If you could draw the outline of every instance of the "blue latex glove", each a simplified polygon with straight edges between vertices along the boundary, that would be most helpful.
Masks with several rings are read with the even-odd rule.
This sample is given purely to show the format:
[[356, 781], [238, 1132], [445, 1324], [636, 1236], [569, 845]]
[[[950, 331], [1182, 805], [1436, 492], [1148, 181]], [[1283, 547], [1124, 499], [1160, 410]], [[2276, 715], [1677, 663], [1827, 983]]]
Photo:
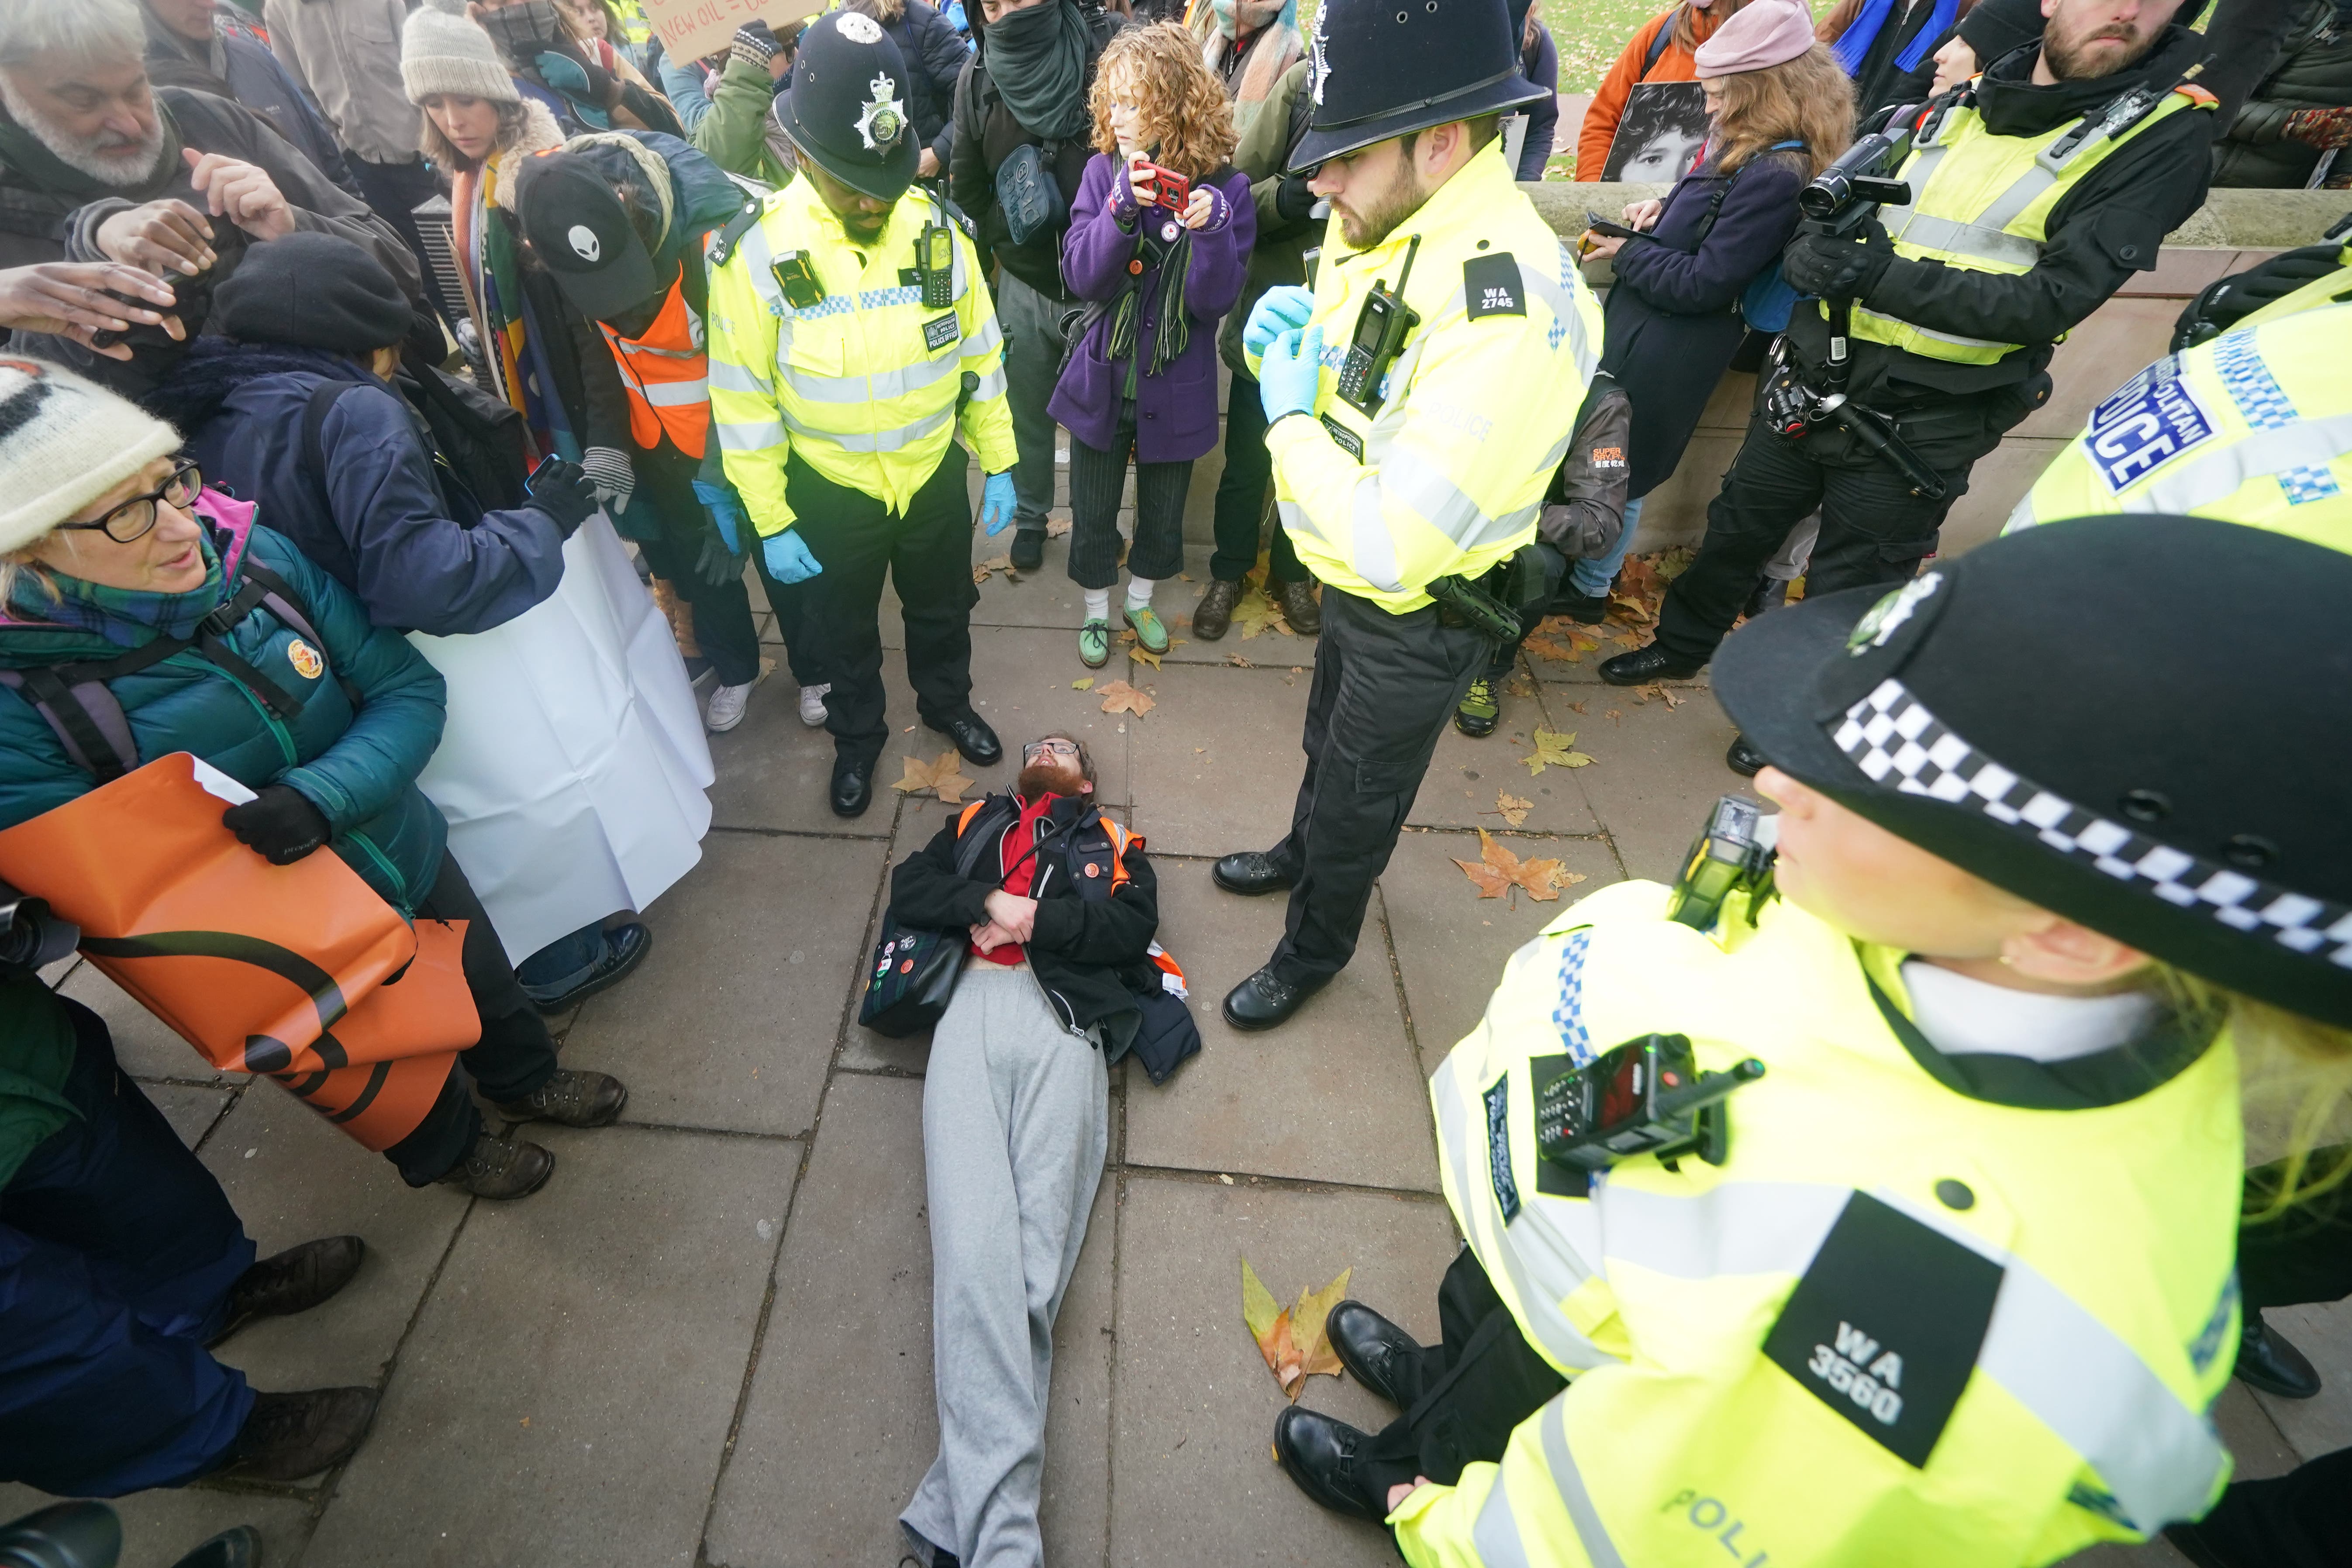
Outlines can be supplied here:
[[1017, 500], [1012, 475], [1009, 471], [985, 476], [979, 520], [988, 536], [994, 537], [1013, 521], [1017, 507]]
[[762, 541], [763, 562], [770, 575], [781, 584], [789, 584], [802, 582], [822, 572], [822, 566], [802, 540], [797, 529], [788, 529], [782, 532], [767, 536]]
[[1244, 329], [1243, 342], [1247, 353], [1261, 356], [1271, 342], [1284, 331], [1303, 328], [1313, 314], [1313, 294], [1305, 287], [1286, 284], [1267, 289], [1253, 309]]
[[1293, 413], [1312, 413], [1318, 395], [1323, 330], [1319, 324], [1301, 332], [1295, 329], [1285, 331], [1265, 349], [1259, 374], [1261, 401], [1269, 425]]
[[691, 482], [694, 492], [711, 518], [730, 551], [739, 554], [742, 552], [741, 539], [751, 531], [747, 515], [737, 494], [730, 486], [698, 479]]

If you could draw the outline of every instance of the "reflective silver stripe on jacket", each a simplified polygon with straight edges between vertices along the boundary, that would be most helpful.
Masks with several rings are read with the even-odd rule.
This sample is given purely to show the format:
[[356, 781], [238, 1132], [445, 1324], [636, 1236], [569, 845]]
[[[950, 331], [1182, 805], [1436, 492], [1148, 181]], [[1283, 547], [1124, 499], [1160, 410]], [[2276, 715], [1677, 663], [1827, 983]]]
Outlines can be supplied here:
[[1564, 1393], [1552, 1400], [1539, 1419], [1546, 1458], [1555, 1484], [1593, 1568], [1625, 1568], [1625, 1563], [1600, 1518], [1566, 1441]]
[[1490, 517], [1436, 466], [1409, 447], [1391, 448], [1378, 471], [1382, 483], [1392, 495], [1466, 552], [1507, 539], [1534, 525], [1540, 503], [1520, 508], [1500, 518]]
[[946, 428], [955, 412], [951, 405], [907, 426], [873, 433], [844, 433], [810, 426], [784, 412], [783, 424], [793, 435], [825, 441], [847, 452], [876, 453], [898, 450]]
[[703, 378], [647, 384], [633, 383], [634, 388], [648, 405], [657, 407], [688, 406], [708, 401], [708, 385]]
[[1844, 1208], [1852, 1190], [1843, 1186], [1807, 1183], [1727, 1182], [1696, 1197], [1675, 1197], [1612, 1183], [1597, 1194], [1610, 1262], [1632, 1263], [1658, 1273], [1687, 1279], [1784, 1272], [1801, 1275]]
[[953, 354], [938, 358], [920, 361], [905, 367], [845, 376], [830, 376], [796, 369], [787, 363], [779, 365], [781, 378], [793, 392], [810, 403], [851, 404], [890, 401], [933, 384], [944, 377], [959, 373], [961, 365]]
[[708, 366], [708, 379], [712, 387], [731, 392], [770, 397], [773, 395], [772, 381], [760, 374], [757, 367], [742, 365], [713, 358]]
[[979, 377], [977, 384], [971, 395], [971, 401], [976, 402], [992, 400], [1003, 396], [1007, 389], [1007, 381], [1002, 365]]
[[977, 331], [965, 336], [961, 340], [960, 353], [967, 357], [987, 353], [999, 347], [1003, 340], [997, 319], [992, 311]]
[[2043, 247], [2041, 243], [2025, 237], [2007, 233], [2004, 228], [1983, 222], [1967, 223], [1926, 214], [1914, 214], [1900, 230], [1898, 237], [1915, 245], [1952, 255], [1969, 257], [2000, 265], [2029, 268], [2040, 261]]
[[1483, 1568], [1529, 1568], [1529, 1561], [1509, 1498], [1505, 1478], [1499, 1468], [1473, 1526], [1473, 1542]]
[[2220, 503], [2250, 481], [2304, 467], [2326, 467], [2352, 449], [2352, 413], [2257, 430], [2218, 450], [2170, 464], [2118, 501], [2121, 510], [2173, 514], [2191, 512]]
[[1910, 321], [1857, 306], [1853, 314], [1857, 322], [1868, 319], [1888, 322], [1921, 337], [1964, 348], [2007, 348], [2017, 346], [2000, 341], [1981, 339], [1929, 329]]
[[[1498, 1258], [1481, 1258], [1491, 1269], [1498, 1261], [1520, 1305], [1520, 1325], [1546, 1356], [1559, 1365], [1583, 1371], [1613, 1360], [1569, 1322], [1558, 1304], [1592, 1273], [1599, 1237], [1598, 1219], [1589, 1203], [1581, 1210], [1594, 1222], [1586, 1245], [1596, 1250], [1581, 1255], [1561, 1227], [1553, 1224], [1552, 1199], [1527, 1203], [1506, 1230]], [[1485, 1148], [1486, 1126], [1483, 1116], [1472, 1117], [1450, 1066], [1436, 1074], [1437, 1114], [1457, 1194], [1465, 1206], [1478, 1202], [1487, 1177], [1474, 1163], [1471, 1151]], [[1531, 1266], [1541, 1270], [1541, 1279], [1531, 1278]]]
[[785, 431], [781, 422], [772, 420], [759, 423], [742, 423], [713, 422], [723, 450], [744, 452], [761, 451], [782, 444], [785, 441]]

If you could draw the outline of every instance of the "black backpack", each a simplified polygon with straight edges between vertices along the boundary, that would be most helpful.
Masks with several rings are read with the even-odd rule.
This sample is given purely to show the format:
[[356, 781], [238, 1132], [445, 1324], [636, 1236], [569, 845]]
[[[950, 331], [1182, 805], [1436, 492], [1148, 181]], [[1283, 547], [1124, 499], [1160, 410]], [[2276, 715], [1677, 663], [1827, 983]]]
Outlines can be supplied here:
[[[528, 499], [524, 482], [529, 471], [527, 437], [521, 415], [506, 403], [468, 382], [458, 380], [412, 356], [406, 357], [393, 384], [429, 430], [436, 473], [449, 516], [469, 527], [486, 511], [513, 510]], [[306, 471], [324, 488], [326, 468], [321, 435], [325, 417], [336, 400], [358, 383], [328, 381], [314, 388], [305, 411], [300, 448]]]

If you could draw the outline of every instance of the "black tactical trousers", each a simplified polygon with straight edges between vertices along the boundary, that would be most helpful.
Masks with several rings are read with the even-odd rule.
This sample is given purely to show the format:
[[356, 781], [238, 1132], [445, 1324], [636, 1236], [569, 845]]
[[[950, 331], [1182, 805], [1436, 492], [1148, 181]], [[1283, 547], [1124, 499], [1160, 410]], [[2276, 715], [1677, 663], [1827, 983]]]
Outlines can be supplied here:
[[1736, 622], [1765, 568], [1797, 523], [1818, 508], [1822, 521], [1805, 582], [1808, 598], [1863, 585], [1899, 584], [1916, 574], [1920, 560], [1935, 551], [1943, 520], [1967, 489], [1969, 470], [2048, 394], [2045, 375], [2019, 387], [1949, 399], [1900, 416], [1896, 433], [1948, 485], [1947, 494], [1934, 500], [1915, 494], [1900, 471], [1836, 425], [1817, 426], [1797, 439], [1784, 437], [1753, 415], [1742, 445], [1708, 510], [1708, 528], [1697, 556], [1670, 587], [1660, 612], [1656, 644], [1681, 661], [1705, 662]]
[[[691, 486], [701, 465], [666, 440], [655, 448], [633, 453], [639, 489], [631, 507], [650, 505], [659, 521], [659, 536], [637, 541], [650, 569], [692, 607], [696, 644], [711, 663], [719, 685], [738, 687], [754, 680], [759, 668], [759, 642], [746, 584], [739, 574], [713, 585], [696, 571], [704, 536], [713, 528]], [[742, 541], [763, 585], [796, 684], [819, 685], [824, 679], [808, 652], [802, 626], [804, 584], [782, 585], [768, 576], [756, 539]]]
[[1272, 961], [1278, 974], [1292, 984], [1328, 977], [1343, 969], [1353, 953], [1373, 885], [1385, 868], [1438, 741], [1474, 677], [1486, 668], [1493, 641], [1476, 630], [1443, 625], [1434, 605], [1395, 616], [1371, 601], [1328, 585], [1302, 744], [1307, 761], [1289, 834], [1269, 855], [1294, 877], [1284, 935]]

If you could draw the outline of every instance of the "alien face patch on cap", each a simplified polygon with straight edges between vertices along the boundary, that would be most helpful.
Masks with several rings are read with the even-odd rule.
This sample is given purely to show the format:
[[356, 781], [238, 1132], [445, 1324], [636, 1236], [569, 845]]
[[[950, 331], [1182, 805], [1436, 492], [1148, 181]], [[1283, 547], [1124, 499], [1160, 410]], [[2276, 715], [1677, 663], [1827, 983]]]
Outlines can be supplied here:
[[[868, 84], [872, 98], [862, 106], [856, 126], [866, 150], [886, 150], [894, 145], [904, 132], [906, 123], [902, 100], [893, 95], [898, 91], [895, 81], [887, 73], [878, 75]], [[867, 20], [856, 13], [846, 13], [846, 16]]]
[[566, 237], [571, 248], [583, 260], [593, 264], [598, 261], [601, 256], [601, 241], [593, 230], [585, 225], [575, 224], [569, 228]]
[[884, 36], [882, 29], [874, 20], [862, 14], [854, 12], [838, 13], [837, 30], [841, 35], [855, 43], [868, 46], [880, 42]]
[[1880, 599], [1858, 620], [1845, 641], [1849, 655], [1857, 658], [1873, 647], [1883, 647], [1912, 616], [1917, 605], [1937, 592], [1942, 581], [1940, 574], [1930, 572], [1915, 578]]

